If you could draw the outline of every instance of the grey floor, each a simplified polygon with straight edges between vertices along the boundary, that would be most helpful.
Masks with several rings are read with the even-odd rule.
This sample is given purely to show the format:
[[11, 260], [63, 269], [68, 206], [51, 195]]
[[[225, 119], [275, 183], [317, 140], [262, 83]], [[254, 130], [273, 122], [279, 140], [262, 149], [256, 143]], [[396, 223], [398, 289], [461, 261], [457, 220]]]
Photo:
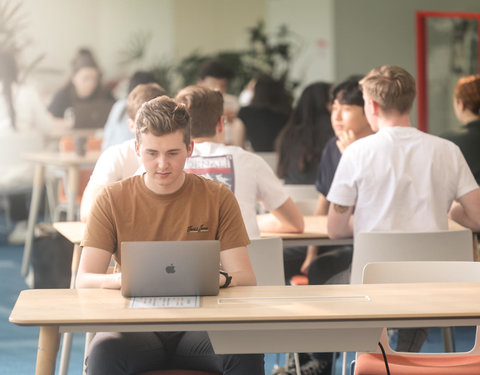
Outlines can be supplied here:
[[[0, 375], [29, 375], [34, 373], [38, 335], [38, 327], [21, 327], [11, 324], [7, 319], [20, 291], [29, 288], [20, 274], [20, 268], [23, 251], [23, 246], [14, 246], [7, 244], [6, 235], [0, 233], [0, 367]], [[82, 370], [84, 336], [80, 334], [74, 334], [73, 345], [69, 369], [69, 374], [80, 375]], [[455, 328], [455, 335], [457, 350], [462, 351], [471, 348], [473, 344], [474, 331], [472, 327]], [[440, 330], [434, 328], [422, 350], [428, 352], [439, 352], [442, 348]], [[266, 358], [266, 374], [270, 374], [277, 359], [283, 364], [285, 360], [283, 354], [278, 359], [278, 355], [268, 354]], [[336, 374], [341, 374], [341, 357], [336, 361]], [[354, 354], [349, 352], [348, 357], [349, 362], [354, 358]]]

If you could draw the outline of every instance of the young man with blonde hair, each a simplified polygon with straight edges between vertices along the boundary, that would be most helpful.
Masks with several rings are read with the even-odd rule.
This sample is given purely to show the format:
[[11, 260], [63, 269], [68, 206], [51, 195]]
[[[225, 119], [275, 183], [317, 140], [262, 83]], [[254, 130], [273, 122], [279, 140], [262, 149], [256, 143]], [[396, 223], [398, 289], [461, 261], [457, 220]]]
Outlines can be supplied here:
[[[360, 232], [383, 231], [435, 231], [448, 229], [448, 217], [476, 231], [480, 230], [480, 190], [459, 148], [451, 142], [419, 131], [411, 125], [409, 117], [416, 93], [414, 78], [405, 70], [396, 66], [384, 65], [370, 71], [360, 82], [365, 103], [365, 115], [376, 134], [359, 140], [350, 145], [343, 153], [327, 198], [331, 202], [328, 215], [328, 231], [331, 238], [349, 237]], [[397, 351], [419, 351], [426, 337], [427, 329], [408, 329], [399, 331]]]
[[[189, 171], [223, 183], [236, 195], [248, 233], [251, 238], [260, 237], [260, 231], [277, 232], [302, 232], [304, 228], [303, 217], [295, 204], [284, 191], [281, 183], [272, 170], [262, 158], [237, 146], [228, 146], [224, 144], [225, 138], [225, 127], [223, 119], [223, 100], [221, 92], [199, 86], [190, 86], [180, 90], [176, 97], [177, 101], [185, 104], [192, 118], [192, 136], [195, 143], [193, 154], [187, 161], [185, 168]], [[261, 202], [270, 213], [256, 216], [257, 202]]]
[[[150, 100], [141, 107], [135, 121], [136, 131], [135, 149], [142, 162], [146, 172], [105, 187], [98, 195], [89, 215], [82, 244], [83, 248], [77, 280], [77, 288], [102, 288], [119, 289], [121, 285], [121, 273], [106, 274], [112, 256], [121, 268], [120, 246], [122, 241], [220, 240], [220, 260], [224, 273], [219, 274], [219, 287], [256, 284], [246, 247], [249, 241], [235, 196], [223, 185], [183, 171], [185, 161], [193, 152], [193, 143], [190, 139], [190, 117], [184, 105], [164, 96]], [[90, 346], [86, 362], [88, 375], [135, 374], [154, 370], [177, 369], [210, 371], [233, 375], [264, 373], [263, 355], [257, 354], [239, 355], [215, 355], [206, 332], [141, 332], [137, 333], [97, 333]], [[201, 226], [203, 231], [189, 229]]]

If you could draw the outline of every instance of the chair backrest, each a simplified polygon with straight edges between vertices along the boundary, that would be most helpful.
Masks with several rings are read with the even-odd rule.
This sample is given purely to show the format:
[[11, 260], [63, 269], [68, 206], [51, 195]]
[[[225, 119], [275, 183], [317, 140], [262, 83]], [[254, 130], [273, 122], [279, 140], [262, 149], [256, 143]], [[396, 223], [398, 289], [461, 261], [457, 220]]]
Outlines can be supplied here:
[[352, 264], [351, 283], [355, 284], [362, 283], [362, 277], [363, 269], [366, 264], [374, 262], [391, 261], [474, 261], [472, 237], [472, 232], [468, 229], [463, 230], [451, 230], [431, 232], [376, 232], [360, 233], [355, 236]]
[[313, 215], [317, 204], [318, 198], [318, 192], [313, 184], [308, 185], [302, 184], [285, 184], [284, 187], [285, 191], [289, 196], [296, 204], [303, 216]]
[[278, 160], [278, 156], [276, 152], [256, 152], [254, 153], [261, 157], [262, 157], [272, 169], [275, 173], [276, 171]]
[[[397, 262], [382, 262], [370, 263], [365, 266], [363, 270], [363, 283], [367, 284], [398, 283], [439, 282], [480, 282], [480, 262], [466, 261], [401, 261]], [[468, 354], [480, 354], [480, 345], [479, 328], [477, 325], [477, 330], [474, 347]], [[388, 345], [388, 338], [384, 329], [381, 340], [387, 353], [396, 353]], [[435, 355], [457, 355], [460, 353], [431, 353]], [[408, 353], [408, 355], [420, 355], [423, 353]]]
[[273, 286], [285, 284], [283, 257], [283, 244], [281, 238], [274, 237], [274, 238], [251, 239], [251, 244], [247, 246], [250, 259], [257, 281], [257, 285]]

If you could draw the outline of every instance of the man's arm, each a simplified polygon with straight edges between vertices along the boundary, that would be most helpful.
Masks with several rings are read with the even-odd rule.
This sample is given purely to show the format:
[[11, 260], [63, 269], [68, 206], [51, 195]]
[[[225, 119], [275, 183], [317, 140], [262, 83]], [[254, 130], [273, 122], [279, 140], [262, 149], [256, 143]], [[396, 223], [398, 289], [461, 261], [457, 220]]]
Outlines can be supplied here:
[[333, 203], [331, 203], [329, 208], [328, 215], [328, 220], [327, 224], [328, 232], [329, 237], [333, 239], [342, 238], [353, 237], [353, 206], [344, 206]]
[[304, 230], [304, 221], [301, 213], [296, 205], [289, 197], [281, 206], [273, 210], [268, 214], [257, 215], [257, 222], [261, 232], [275, 232], [279, 233], [281, 232], [302, 233]]
[[88, 246], [83, 248], [76, 281], [76, 288], [95, 288], [120, 289], [121, 285], [121, 273], [106, 274], [107, 272], [111, 258], [111, 252], [97, 248]]
[[[231, 248], [233, 249], [224, 250], [220, 252], [220, 260], [222, 269], [229, 274], [232, 278], [230, 286], [241, 286], [256, 285], [256, 278], [251, 265], [248, 251], [246, 247]], [[225, 276], [220, 274], [219, 285], [221, 286], [225, 284]]]
[[90, 180], [87, 185], [83, 193], [81, 201], [80, 210], [80, 218], [82, 222], [86, 222], [88, 216], [94, 201], [97, 195], [104, 187], [104, 185], [99, 185], [95, 184]]
[[317, 205], [314, 212], [315, 215], [327, 215], [328, 213], [329, 203], [326, 198], [322, 193], [319, 193], [318, 199], [317, 201]]
[[453, 202], [449, 212], [449, 218], [466, 227], [470, 229], [475, 232], [480, 232], [480, 188], [478, 188], [462, 196], [458, 200]]

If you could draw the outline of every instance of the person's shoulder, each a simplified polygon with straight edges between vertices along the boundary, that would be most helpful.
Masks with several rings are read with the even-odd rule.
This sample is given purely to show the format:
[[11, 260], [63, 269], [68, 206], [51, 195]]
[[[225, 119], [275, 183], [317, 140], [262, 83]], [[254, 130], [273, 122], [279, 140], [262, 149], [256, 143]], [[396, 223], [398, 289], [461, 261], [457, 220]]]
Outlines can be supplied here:
[[136, 175], [124, 179], [119, 181], [114, 182], [106, 186], [104, 190], [106, 194], [113, 195], [122, 194], [126, 191], [130, 191], [134, 189], [138, 188], [143, 177], [142, 175]]

